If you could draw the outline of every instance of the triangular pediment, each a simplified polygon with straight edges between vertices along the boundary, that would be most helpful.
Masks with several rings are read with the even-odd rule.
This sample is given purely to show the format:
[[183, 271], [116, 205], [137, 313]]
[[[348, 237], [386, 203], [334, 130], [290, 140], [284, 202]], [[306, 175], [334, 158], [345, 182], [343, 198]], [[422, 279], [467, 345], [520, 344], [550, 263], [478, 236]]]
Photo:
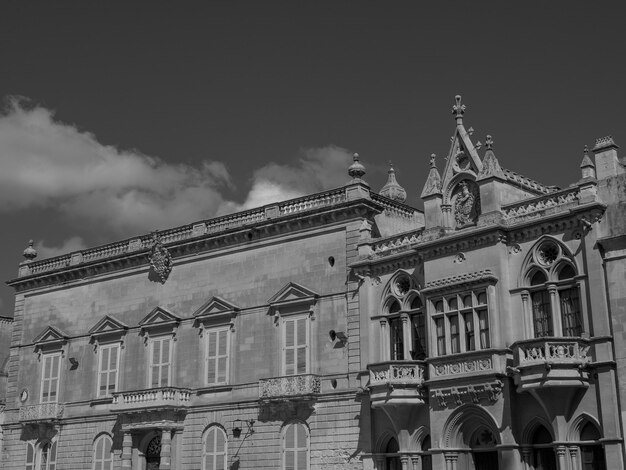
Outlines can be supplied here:
[[144, 328], [153, 326], [157, 326], [181, 322], [181, 318], [175, 315], [169, 311], [161, 307], [156, 307], [146, 316], [139, 322], [139, 325]]
[[53, 326], [49, 326], [41, 332], [33, 341], [33, 343], [38, 344], [47, 344], [63, 342], [67, 341], [68, 335], [61, 330]]
[[129, 326], [112, 316], [107, 315], [96, 323], [88, 332], [92, 335], [98, 335], [116, 332], [128, 330]]
[[193, 315], [195, 317], [201, 316], [204, 317], [209, 317], [226, 313], [231, 313], [239, 311], [240, 307], [225, 300], [219, 297], [215, 296], [211, 298], [196, 311]]
[[290, 282], [281, 289], [281, 290], [267, 301], [271, 305], [291, 303], [295, 303], [303, 301], [312, 301], [320, 295], [308, 288], [294, 282]]

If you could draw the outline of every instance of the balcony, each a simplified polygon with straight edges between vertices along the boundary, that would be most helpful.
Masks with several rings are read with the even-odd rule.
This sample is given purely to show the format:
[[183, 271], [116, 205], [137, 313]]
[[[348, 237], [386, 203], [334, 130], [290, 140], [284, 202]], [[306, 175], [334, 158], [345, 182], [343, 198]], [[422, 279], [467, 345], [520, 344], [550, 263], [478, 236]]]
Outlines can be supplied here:
[[149, 411], [167, 409], [178, 409], [185, 408], [189, 405], [191, 397], [191, 391], [188, 389], [184, 389], [172, 387], [159, 388], [143, 390], [114, 393], [110, 411], [113, 412], [134, 412]]
[[370, 398], [372, 407], [377, 407], [385, 405], [412, 405], [423, 404], [425, 399], [425, 394], [422, 388], [425, 378], [426, 367], [424, 361], [388, 361], [368, 365], [369, 374], [370, 378], [369, 382]]
[[589, 354], [590, 348], [589, 341], [581, 338], [541, 338], [516, 342], [513, 346], [515, 361], [514, 373], [519, 392], [541, 387], [587, 387], [589, 382], [588, 364], [593, 360]]
[[316, 396], [320, 393], [321, 385], [319, 376], [311, 374], [298, 375], [278, 377], [259, 380], [259, 398], [262, 400], [286, 400], [302, 398], [304, 399]]
[[56, 403], [42, 403], [44, 404], [29, 405], [20, 407], [19, 412], [19, 421], [23, 423], [40, 423], [51, 422], [59, 420], [63, 417], [64, 409], [64, 405]]

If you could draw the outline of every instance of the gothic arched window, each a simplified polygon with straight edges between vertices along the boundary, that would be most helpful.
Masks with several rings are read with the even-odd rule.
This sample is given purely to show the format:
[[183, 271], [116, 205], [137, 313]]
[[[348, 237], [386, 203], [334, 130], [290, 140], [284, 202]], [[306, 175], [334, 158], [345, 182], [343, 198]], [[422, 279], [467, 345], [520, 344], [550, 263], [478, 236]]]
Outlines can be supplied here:
[[223, 429], [217, 426], [212, 426], [206, 433], [203, 442], [203, 470], [227, 470], [227, 436]]
[[526, 271], [526, 284], [529, 295], [534, 337], [556, 336], [577, 337], [581, 335], [583, 330], [580, 296], [580, 290], [577, 279], [577, 273], [572, 259], [565, 254], [563, 249], [556, 241], [549, 239], [541, 242], [533, 249], [531, 261]]

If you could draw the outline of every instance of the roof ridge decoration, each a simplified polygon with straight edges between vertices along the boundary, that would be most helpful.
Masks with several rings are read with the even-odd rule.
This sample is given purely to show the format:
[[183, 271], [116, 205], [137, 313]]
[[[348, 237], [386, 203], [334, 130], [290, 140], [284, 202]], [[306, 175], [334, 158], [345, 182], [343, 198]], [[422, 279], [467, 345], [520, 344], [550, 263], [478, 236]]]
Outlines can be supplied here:
[[611, 148], [619, 148], [613, 139], [611, 135], [608, 136], [597, 138], [594, 148], [592, 150], [593, 152], [597, 152]]
[[404, 203], [407, 198], [407, 194], [405, 189], [397, 182], [395, 174], [395, 170], [391, 161], [389, 163], [390, 167], [388, 171], [388, 179], [386, 183], [383, 187], [379, 192], [379, 194], [392, 200]]
[[557, 186], [548, 186], [531, 179], [506, 168], [502, 168], [502, 169], [507, 180], [516, 184], [526, 189], [538, 194], [548, 194], [559, 190], [560, 188]]
[[428, 176], [425, 184], [421, 194], [421, 198], [423, 198], [434, 195], [440, 195], [442, 190], [442, 180], [436, 165], [436, 155], [434, 152], [430, 157], [430, 168]]
[[505, 175], [492, 149], [493, 144], [493, 140], [491, 135], [487, 135], [485, 142], [486, 150], [485, 155], [482, 162], [483, 163], [483, 167], [477, 176], [477, 180], [483, 180], [492, 177], [500, 178], [501, 179], [505, 179]]

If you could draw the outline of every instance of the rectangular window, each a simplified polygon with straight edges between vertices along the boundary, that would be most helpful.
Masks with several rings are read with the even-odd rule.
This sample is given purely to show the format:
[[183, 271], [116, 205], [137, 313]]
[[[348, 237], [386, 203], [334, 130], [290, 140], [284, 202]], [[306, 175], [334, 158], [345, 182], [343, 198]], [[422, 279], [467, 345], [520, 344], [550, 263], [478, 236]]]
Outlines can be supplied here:
[[578, 288], [571, 288], [558, 291], [559, 293], [563, 332], [563, 336], [568, 336], [577, 337], [581, 335], [582, 331], [582, 324], [581, 320]]
[[171, 363], [171, 349], [172, 341], [171, 337], [163, 337], [159, 338], [153, 338], [150, 342], [151, 351], [150, 358], [150, 387], [154, 388], [159, 387], [165, 387], [170, 385]]
[[531, 297], [535, 337], [553, 336], [552, 321], [552, 316], [550, 302], [550, 295], [547, 290], [540, 290], [532, 293]]
[[229, 328], [225, 327], [217, 329], [211, 329], [206, 332], [207, 343], [206, 346], [206, 357], [207, 385], [226, 384], [228, 381], [228, 374]]
[[288, 318], [283, 320], [283, 364], [284, 375], [295, 375], [308, 373], [308, 317], [300, 317], [298, 318]]
[[464, 314], [465, 339], [465, 351], [471, 351], [475, 350], [475, 336], [474, 323], [473, 312], [469, 312]]
[[106, 397], [117, 391], [120, 344], [112, 344], [110, 345], [101, 345], [99, 349], [98, 386], [98, 397]]
[[435, 319], [436, 332], [437, 340], [437, 351], [438, 355], [445, 355], [446, 351], [444, 321], [444, 317], [440, 317]]
[[459, 324], [459, 320], [457, 315], [449, 316], [450, 328], [451, 352], [453, 354], [460, 352], [460, 345]]
[[47, 354], [43, 356], [43, 363], [41, 389], [41, 403], [56, 403], [58, 399], [61, 353]]

